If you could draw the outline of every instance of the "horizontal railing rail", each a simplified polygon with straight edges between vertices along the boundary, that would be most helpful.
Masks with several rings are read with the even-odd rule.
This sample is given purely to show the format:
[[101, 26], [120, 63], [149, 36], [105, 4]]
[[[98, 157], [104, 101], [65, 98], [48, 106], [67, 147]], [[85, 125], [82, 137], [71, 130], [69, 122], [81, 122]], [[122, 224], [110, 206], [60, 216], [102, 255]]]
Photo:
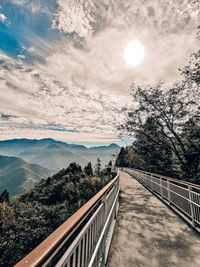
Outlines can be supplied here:
[[124, 168], [124, 172], [125, 171], [130, 174], [149, 189], [155, 193], [167, 204], [173, 209], [189, 223], [199, 232], [200, 230], [200, 186], [195, 184], [180, 180], [156, 174], [134, 169]]
[[107, 258], [115, 223], [118, 210], [119, 200], [119, 170], [117, 176], [98, 193], [84, 205], [66, 221], [51, 234], [31, 252], [19, 262], [14, 267], [35, 266], [52, 266], [83, 267], [92, 266], [90, 267], [105, 266]]

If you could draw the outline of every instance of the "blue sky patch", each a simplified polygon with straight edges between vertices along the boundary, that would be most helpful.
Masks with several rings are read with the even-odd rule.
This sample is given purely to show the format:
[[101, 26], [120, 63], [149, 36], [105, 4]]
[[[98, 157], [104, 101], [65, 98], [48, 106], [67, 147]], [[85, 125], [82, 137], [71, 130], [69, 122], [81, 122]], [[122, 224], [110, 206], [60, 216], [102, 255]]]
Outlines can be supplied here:
[[52, 128], [50, 127], [46, 129], [54, 131], [66, 132], [70, 132], [73, 133], [77, 131], [75, 130], [71, 130], [60, 128]]
[[[48, 0], [44, 1], [36, 0], [32, 0], [28, 1], [26, 5], [22, 6], [14, 5], [10, 1], [6, 0], [1, 3], [0, 14], [6, 17], [6, 21], [0, 20], [0, 48], [3, 52], [12, 57], [17, 58], [18, 55], [24, 55], [26, 60], [34, 59], [34, 55], [29, 48], [36, 46], [37, 48], [38, 42], [37, 37], [45, 40], [50, 42], [58, 39], [60, 33], [51, 27], [53, 15], [57, 8], [57, 4], [55, 0]], [[40, 8], [36, 10], [33, 8], [39, 5]]]

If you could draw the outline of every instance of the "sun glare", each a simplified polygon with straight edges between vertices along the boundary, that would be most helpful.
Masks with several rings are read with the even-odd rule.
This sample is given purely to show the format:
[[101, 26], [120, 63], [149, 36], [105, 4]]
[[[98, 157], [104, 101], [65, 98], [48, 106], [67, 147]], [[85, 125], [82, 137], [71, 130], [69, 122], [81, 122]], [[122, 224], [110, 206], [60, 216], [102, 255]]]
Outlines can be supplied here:
[[130, 42], [129, 42], [125, 48], [124, 53], [124, 58], [126, 62], [129, 66], [134, 67], [140, 64], [142, 61], [144, 57], [144, 47], [141, 42], [137, 41], [139, 40], [135, 40]]

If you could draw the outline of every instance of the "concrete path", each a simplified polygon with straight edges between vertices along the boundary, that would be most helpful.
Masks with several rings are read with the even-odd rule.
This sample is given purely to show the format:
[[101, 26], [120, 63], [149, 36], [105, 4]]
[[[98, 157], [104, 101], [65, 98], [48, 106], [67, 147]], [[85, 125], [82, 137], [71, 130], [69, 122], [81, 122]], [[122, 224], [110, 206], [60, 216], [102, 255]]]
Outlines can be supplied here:
[[121, 172], [120, 177], [121, 190], [120, 195], [120, 203], [118, 217], [112, 242], [110, 255], [107, 266], [110, 267], [200, 267], [200, 236], [186, 225], [181, 219], [152, 194], [128, 174]]

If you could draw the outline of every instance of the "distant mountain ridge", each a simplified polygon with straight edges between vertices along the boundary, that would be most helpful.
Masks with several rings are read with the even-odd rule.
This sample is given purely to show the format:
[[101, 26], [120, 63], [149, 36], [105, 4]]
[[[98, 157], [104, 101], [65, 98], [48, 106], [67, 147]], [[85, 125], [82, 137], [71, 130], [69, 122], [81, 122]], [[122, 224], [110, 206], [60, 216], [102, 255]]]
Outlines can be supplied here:
[[16, 157], [0, 156], [0, 194], [3, 190], [7, 189], [11, 195], [18, 195], [30, 189], [34, 186], [36, 182], [38, 182], [52, 174], [52, 172], [45, 168], [35, 164], [32, 164], [28, 163], [21, 159]]
[[116, 154], [120, 151], [120, 147], [115, 144], [111, 144], [107, 146], [92, 147], [88, 148], [82, 145], [70, 144], [61, 141], [57, 141], [53, 139], [49, 138], [43, 139], [14, 139], [10, 140], [0, 141], [0, 154], [7, 156], [15, 156], [20, 158], [30, 163], [38, 164], [44, 167], [52, 170], [57, 171], [68, 166], [72, 162], [76, 162], [83, 166], [87, 164], [90, 160], [94, 166], [98, 157], [101, 159], [102, 166], [106, 165], [112, 159], [114, 154]]

